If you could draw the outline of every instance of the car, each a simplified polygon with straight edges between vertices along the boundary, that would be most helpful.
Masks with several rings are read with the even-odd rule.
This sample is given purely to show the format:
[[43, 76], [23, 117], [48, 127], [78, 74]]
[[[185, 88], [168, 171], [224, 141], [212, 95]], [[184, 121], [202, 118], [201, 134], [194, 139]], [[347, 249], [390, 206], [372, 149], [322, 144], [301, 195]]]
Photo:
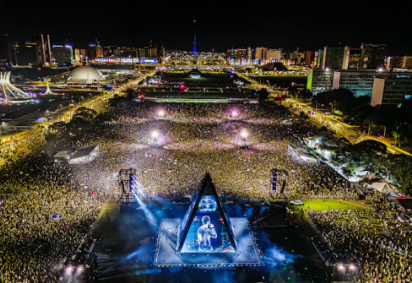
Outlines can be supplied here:
[[289, 202], [291, 203], [289, 204], [296, 205], [302, 205], [303, 206], [304, 205], [302, 201], [300, 200], [294, 200]]

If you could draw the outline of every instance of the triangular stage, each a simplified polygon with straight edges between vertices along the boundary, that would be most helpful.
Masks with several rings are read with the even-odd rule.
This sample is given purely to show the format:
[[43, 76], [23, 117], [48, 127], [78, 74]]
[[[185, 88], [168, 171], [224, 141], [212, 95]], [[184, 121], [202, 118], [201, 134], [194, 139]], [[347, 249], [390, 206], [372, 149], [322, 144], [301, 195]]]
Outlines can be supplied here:
[[222, 253], [226, 254], [231, 253], [235, 254], [239, 252], [238, 247], [230, 220], [223, 209], [210, 175], [208, 173], [203, 180], [200, 188], [195, 195], [191, 204], [178, 227], [177, 238], [177, 247], [176, 249], [178, 253]]

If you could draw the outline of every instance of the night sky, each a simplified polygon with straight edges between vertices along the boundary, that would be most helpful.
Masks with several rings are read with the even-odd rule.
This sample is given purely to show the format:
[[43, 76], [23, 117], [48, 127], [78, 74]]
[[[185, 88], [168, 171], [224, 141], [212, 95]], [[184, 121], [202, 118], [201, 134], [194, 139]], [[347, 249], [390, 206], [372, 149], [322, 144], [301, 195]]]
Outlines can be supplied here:
[[387, 1], [384, 6], [376, 2], [352, 1], [307, 1], [300, 3], [296, 1], [178, 1], [142, 1], [0, 1], [1, 21], [0, 34], [8, 33], [12, 40], [23, 41], [31, 39], [31, 35], [40, 31], [51, 36], [51, 44], [63, 44], [67, 38], [77, 48], [84, 48], [96, 38], [104, 45], [116, 45], [142, 47], [147, 46], [150, 40], [156, 43], [165, 45], [166, 50], [191, 50], [193, 38], [193, 19], [197, 20], [197, 33], [198, 51], [209, 51], [213, 48], [220, 53], [232, 47], [239, 48], [263, 46], [271, 48], [281, 48], [285, 51], [291, 51], [298, 47], [302, 50], [316, 50], [326, 46], [347, 45], [358, 48], [362, 43], [386, 43], [388, 47], [388, 55], [412, 55], [412, 41], [409, 31], [408, 17], [394, 12]]

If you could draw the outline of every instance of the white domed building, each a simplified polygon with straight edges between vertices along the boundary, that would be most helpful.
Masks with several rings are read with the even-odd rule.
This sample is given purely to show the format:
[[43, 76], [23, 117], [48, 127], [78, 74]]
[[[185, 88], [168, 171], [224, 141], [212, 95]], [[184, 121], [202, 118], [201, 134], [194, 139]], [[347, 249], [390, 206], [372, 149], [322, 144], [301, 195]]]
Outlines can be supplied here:
[[95, 68], [87, 66], [81, 66], [83, 67], [78, 67], [72, 70], [70, 76], [67, 81], [68, 84], [89, 84], [98, 83], [106, 80], [104, 76]]

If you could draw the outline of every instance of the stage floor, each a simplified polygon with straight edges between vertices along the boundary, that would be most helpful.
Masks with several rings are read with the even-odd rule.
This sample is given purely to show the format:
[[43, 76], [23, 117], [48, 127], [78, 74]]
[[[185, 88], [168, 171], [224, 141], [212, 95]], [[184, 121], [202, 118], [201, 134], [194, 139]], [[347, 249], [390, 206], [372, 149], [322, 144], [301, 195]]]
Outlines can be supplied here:
[[219, 254], [185, 254], [177, 255], [175, 251], [177, 236], [177, 228], [182, 219], [162, 219], [159, 231], [159, 247], [157, 252], [155, 255], [155, 266], [163, 267], [176, 266], [195, 266], [199, 265], [203, 268], [216, 268], [216, 266], [231, 266], [235, 265], [257, 266], [261, 264], [256, 247], [249, 230], [247, 226], [247, 218], [229, 218], [234, 227], [234, 232], [238, 246], [240, 251], [240, 255]]

